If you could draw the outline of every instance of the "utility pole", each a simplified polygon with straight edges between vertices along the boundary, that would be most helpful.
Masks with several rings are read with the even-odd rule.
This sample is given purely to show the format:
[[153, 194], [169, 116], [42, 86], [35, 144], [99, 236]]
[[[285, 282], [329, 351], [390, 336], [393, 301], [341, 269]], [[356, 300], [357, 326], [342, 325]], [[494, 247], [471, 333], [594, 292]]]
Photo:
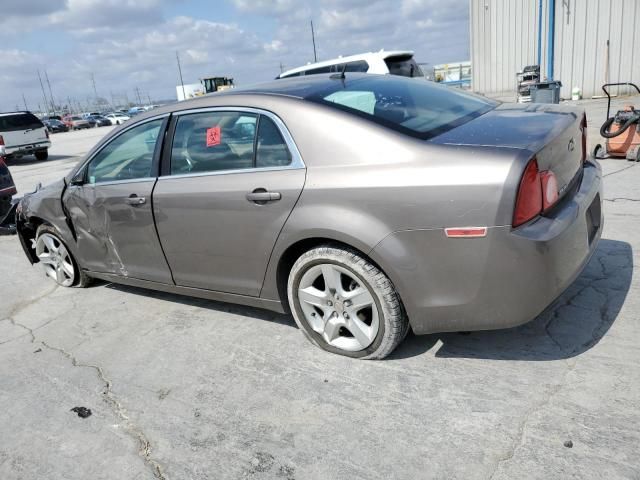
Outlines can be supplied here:
[[44, 105], [46, 106], [47, 110], [47, 115], [49, 115], [49, 109], [47, 97], [45, 92], [41, 76], [39, 70], [37, 70], [37, 72], [44, 100]]
[[176, 56], [179, 73], [180, 81], [182, 89], [183, 95], [183, 100], [187, 99], [186, 98], [186, 96], [184, 84], [182, 74], [180, 61], [178, 51], [176, 51]]
[[314, 29], [313, 25], [313, 21], [312, 20], [310, 21], [311, 25], [311, 30], [313, 46], [314, 56], [314, 63], [317, 62], [316, 44], [315, 39]]
[[56, 109], [55, 100], [53, 95], [51, 86], [46, 69], [44, 70], [46, 83], [47, 83], [51, 101], [52, 106], [52, 110], [54, 114], [56, 113]]
[[22, 93], [22, 97], [25, 109], [27, 111], [29, 110], [27, 104], [24, 94], [25, 93]]

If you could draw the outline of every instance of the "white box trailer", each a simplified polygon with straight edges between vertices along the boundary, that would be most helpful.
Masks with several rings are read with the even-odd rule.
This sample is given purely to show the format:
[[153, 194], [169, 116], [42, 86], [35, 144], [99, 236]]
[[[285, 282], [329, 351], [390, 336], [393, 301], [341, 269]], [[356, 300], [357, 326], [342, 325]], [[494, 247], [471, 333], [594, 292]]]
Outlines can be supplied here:
[[177, 101], [181, 101], [204, 95], [205, 91], [203, 85], [200, 83], [195, 83], [193, 84], [185, 84], [184, 86], [180, 85], [176, 86]]

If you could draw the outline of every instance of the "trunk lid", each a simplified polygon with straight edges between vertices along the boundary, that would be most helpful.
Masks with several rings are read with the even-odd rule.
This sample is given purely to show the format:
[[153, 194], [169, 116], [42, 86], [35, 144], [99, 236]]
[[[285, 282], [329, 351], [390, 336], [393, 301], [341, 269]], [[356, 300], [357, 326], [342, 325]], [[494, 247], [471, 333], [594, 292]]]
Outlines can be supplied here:
[[568, 190], [571, 183], [581, 170], [583, 160], [582, 129], [583, 110], [551, 104], [501, 104], [496, 108], [477, 118], [430, 140], [430, 142], [439, 144], [466, 145], [495, 148], [510, 148], [527, 150], [536, 156], [540, 170], [552, 170], [557, 177], [560, 198]]

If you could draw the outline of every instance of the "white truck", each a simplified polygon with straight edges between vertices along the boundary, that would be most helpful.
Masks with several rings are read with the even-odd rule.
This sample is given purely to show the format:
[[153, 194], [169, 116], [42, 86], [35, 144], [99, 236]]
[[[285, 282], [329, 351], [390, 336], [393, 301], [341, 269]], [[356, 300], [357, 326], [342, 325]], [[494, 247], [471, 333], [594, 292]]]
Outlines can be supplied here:
[[35, 115], [27, 111], [0, 113], [0, 157], [20, 157], [27, 155], [34, 154], [37, 160], [46, 160], [48, 157], [48, 150], [51, 145], [47, 128], [44, 125]]

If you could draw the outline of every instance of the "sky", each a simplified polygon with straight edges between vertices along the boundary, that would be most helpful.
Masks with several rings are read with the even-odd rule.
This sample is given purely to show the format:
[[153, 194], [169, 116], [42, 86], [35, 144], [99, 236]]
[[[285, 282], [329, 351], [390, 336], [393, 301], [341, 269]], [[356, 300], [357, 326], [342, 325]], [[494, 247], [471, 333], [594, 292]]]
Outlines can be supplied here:
[[89, 106], [95, 99], [93, 81], [98, 95], [110, 102], [137, 101], [138, 94], [144, 103], [175, 98], [175, 86], [180, 84], [175, 52], [180, 56], [184, 83], [195, 83], [204, 76], [228, 76], [234, 78], [236, 85], [245, 85], [272, 79], [280, 73], [281, 64], [286, 70], [314, 61], [309, 20], [313, 20], [318, 60], [383, 49], [414, 50], [416, 61], [434, 64], [467, 60], [469, 56], [468, 0], [131, 0], [0, 0], [0, 112], [24, 107], [23, 95], [29, 110], [35, 111], [45, 103], [37, 72], [41, 75], [47, 97], [52, 93], [57, 104], [71, 103]]

